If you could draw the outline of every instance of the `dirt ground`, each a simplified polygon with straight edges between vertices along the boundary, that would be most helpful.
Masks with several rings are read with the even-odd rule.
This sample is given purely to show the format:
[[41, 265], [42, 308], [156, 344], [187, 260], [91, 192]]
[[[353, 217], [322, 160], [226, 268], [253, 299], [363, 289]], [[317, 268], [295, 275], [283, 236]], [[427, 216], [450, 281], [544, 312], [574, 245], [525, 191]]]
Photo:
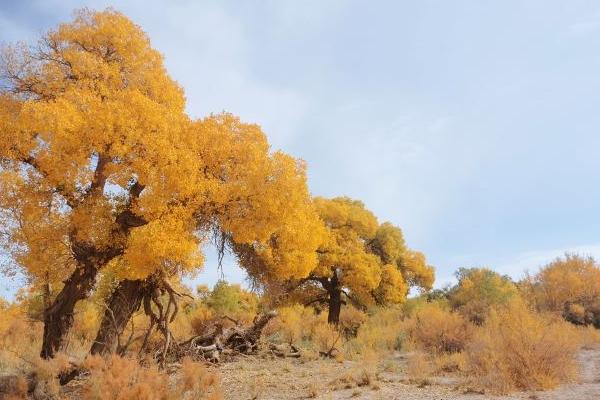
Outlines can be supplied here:
[[303, 362], [299, 360], [266, 360], [255, 358], [249, 358], [221, 365], [215, 368], [221, 375], [226, 400], [273, 399], [387, 399], [410, 400], [478, 400], [488, 399], [509, 400], [525, 399], [532, 400], [600, 400], [600, 350], [582, 350], [578, 356], [580, 367], [579, 382], [562, 386], [552, 391], [519, 393], [508, 396], [494, 396], [477, 393], [468, 390], [464, 380], [455, 376], [435, 377], [425, 386], [409, 383], [406, 376], [402, 371], [406, 364], [406, 355], [399, 354], [377, 365], [347, 361], [340, 362], [324, 360]]

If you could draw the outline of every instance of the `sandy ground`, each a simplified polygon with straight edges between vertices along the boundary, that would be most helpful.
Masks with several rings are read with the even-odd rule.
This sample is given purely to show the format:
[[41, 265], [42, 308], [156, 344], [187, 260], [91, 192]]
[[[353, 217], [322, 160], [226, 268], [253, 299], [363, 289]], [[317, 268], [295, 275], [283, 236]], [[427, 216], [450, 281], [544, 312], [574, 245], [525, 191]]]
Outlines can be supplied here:
[[270, 399], [381, 399], [416, 400], [481, 400], [485, 399], [512, 400], [600, 400], [600, 350], [582, 350], [578, 356], [580, 367], [580, 375], [579, 382], [562, 386], [553, 391], [518, 393], [507, 396], [494, 396], [470, 392], [466, 388], [464, 381], [452, 376], [432, 378], [430, 384], [422, 387], [409, 383], [406, 376], [402, 371], [406, 363], [406, 356], [398, 355], [381, 363], [379, 367], [372, 365], [347, 361], [341, 362], [322, 360], [303, 362], [299, 360], [266, 360], [258, 358], [249, 358], [221, 365], [215, 369], [221, 373], [226, 400]]

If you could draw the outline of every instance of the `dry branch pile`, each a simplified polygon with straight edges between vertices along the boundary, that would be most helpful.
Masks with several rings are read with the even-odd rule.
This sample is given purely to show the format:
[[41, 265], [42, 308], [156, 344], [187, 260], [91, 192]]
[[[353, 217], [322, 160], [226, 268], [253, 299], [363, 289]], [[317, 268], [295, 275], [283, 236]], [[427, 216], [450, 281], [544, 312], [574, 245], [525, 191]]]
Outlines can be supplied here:
[[[202, 335], [195, 336], [182, 343], [171, 343], [167, 352], [160, 354], [164, 349], [158, 349], [154, 356], [161, 362], [176, 362], [186, 356], [196, 360], [204, 360], [212, 362], [220, 362], [224, 356], [232, 356], [238, 354], [253, 354], [258, 350], [260, 337], [264, 328], [270, 320], [278, 315], [274, 310], [257, 316], [249, 327], [244, 327], [235, 321], [235, 325], [224, 329], [222, 324], [218, 323], [213, 325], [208, 332]], [[273, 344], [268, 344], [268, 348], [274, 355], [282, 357], [300, 357], [299, 350], [292, 346], [290, 350]]]

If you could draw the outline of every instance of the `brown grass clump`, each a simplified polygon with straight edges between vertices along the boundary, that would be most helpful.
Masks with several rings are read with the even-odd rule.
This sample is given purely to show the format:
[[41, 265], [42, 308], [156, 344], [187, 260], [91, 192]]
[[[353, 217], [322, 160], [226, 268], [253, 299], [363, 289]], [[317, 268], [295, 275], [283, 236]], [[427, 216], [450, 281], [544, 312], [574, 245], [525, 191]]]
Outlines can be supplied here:
[[514, 300], [506, 307], [491, 312], [488, 320], [483, 327], [478, 330], [472, 342], [467, 347], [467, 360], [474, 385], [494, 393], [506, 393], [516, 389], [523, 390], [541, 390], [553, 388], [561, 383], [570, 381], [575, 377], [577, 368], [575, 356], [579, 346], [579, 338], [573, 328], [564, 322], [552, 317], [535, 314], [520, 301]]
[[427, 354], [420, 352], [414, 352], [408, 359], [406, 372], [409, 382], [424, 386], [429, 384], [429, 377], [434, 373], [434, 368], [431, 362], [430, 358]]
[[411, 338], [419, 348], [433, 353], [454, 352], [458, 352], [463, 350], [470, 339], [472, 330], [470, 326], [463, 316], [457, 313], [453, 313], [432, 302], [424, 306], [416, 311], [412, 319], [407, 322], [408, 330]]
[[342, 332], [336, 327], [330, 324], [324, 319], [315, 324], [312, 337], [312, 341], [320, 353], [320, 354], [328, 356], [335, 356], [339, 353], [339, 349], [343, 342]]
[[189, 360], [183, 361], [181, 370], [170, 383], [168, 375], [159, 371], [155, 364], [148, 367], [140, 366], [137, 360], [112, 356], [106, 360], [94, 355], [86, 359], [85, 366], [90, 372], [90, 376], [82, 394], [83, 400], [135, 400], [164, 400], [188, 398], [199, 399], [218, 399], [222, 398], [217, 377], [200, 365]]
[[440, 374], [447, 373], [459, 373], [465, 371], [467, 368], [467, 361], [466, 356], [464, 352], [458, 352], [456, 353], [445, 353], [437, 354], [432, 360], [433, 365], [435, 369], [435, 372]]
[[350, 389], [360, 387], [370, 387], [375, 390], [379, 388], [378, 381], [379, 379], [377, 371], [377, 364], [370, 362], [368, 362], [363, 365], [358, 366], [349, 371], [347, 371], [338, 376], [329, 383], [329, 387], [333, 390], [337, 390]]

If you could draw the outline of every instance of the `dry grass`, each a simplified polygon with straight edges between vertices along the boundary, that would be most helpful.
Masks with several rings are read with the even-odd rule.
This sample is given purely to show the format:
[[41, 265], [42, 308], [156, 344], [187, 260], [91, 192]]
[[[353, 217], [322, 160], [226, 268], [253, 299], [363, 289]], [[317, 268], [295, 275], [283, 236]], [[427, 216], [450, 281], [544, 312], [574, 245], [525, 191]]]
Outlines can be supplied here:
[[429, 379], [434, 372], [434, 368], [431, 362], [430, 358], [427, 354], [420, 352], [414, 352], [408, 359], [407, 366], [405, 371], [408, 377], [410, 383], [414, 383], [420, 386], [424, 386], [430, 383]]

